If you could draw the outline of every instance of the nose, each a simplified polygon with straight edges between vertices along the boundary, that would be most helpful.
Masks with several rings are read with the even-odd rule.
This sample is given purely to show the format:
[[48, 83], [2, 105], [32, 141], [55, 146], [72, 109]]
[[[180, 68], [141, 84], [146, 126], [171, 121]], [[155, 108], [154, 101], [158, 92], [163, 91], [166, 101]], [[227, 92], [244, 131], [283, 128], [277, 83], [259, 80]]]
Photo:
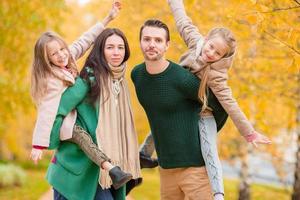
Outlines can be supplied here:
[[120, 50], [118, 48], [114, 48], [113, 53], [115, 55], [119, 55], [120, 54]]
[[215, 52], [215, 50], [210, 50], [209, 49], [208, 54], [210, 57], [214, 56]]
[[155, 41], [153, 40], [151, 40], [149, 44], [150, 47], [154, 47], [155, 45]]
[[58, 55], [60, 58], [64, 56], [64, 53], [61, 49], [59, 52], [58, 50]]

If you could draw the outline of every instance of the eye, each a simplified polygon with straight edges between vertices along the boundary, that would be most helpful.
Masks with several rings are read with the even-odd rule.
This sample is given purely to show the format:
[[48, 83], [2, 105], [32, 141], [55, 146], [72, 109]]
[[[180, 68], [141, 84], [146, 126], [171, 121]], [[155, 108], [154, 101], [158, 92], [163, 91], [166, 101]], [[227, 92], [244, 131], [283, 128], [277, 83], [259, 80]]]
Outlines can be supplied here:
[[119, 50], [120, 48], [122, 50], [126, 48], [123, 46], [119, 46]]
[[50, 55], [53, 56], [54, 56], [58, 54], [58, 52], [55, 52]]
[[158, 38], [155, 40], [157, 43], [161, 43], [162, 41], [162, 39]]
[[147, 42], [150, 41], [150, 38], [143, 38], [143, 41]]

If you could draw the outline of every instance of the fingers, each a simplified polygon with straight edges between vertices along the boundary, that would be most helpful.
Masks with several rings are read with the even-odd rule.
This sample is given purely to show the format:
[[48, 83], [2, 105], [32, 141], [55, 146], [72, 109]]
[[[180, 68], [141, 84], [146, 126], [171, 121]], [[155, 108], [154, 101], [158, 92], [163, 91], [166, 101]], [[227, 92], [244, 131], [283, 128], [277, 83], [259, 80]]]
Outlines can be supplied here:
[[32, 161], [33, 159], [34, 164], [37, 164], [38, 162], [38, 156], [34, 154], [31, 154], [30, 157]]
[[121, 8], [121, 4], [120, 0], [115, 0], [112, 5], [112, 8], [109, 13], [109, 17], [111, 20], [115, 18], [116, 18], [116, 17], [119, 13]]
[[255, 141], [253, 141], [251, 142], [254, 147], [257, 148], [258, 146]]
[[113, 8], [118, 8], [116, 9], [120, 10], [122, 5], [120, 0], [115, 0], [113, 3]]
[[40, 159], [41, 161], [42, 157], [42, 150], [34, 149], [32, 149], [30, 156], [31, 160], [33, 160], [34, 164], [37, 164]]
[[271, 140], [267, 137], [263, 135], [259, 134], [258, 141], [257, 142], [265, 144], [271, 144]]

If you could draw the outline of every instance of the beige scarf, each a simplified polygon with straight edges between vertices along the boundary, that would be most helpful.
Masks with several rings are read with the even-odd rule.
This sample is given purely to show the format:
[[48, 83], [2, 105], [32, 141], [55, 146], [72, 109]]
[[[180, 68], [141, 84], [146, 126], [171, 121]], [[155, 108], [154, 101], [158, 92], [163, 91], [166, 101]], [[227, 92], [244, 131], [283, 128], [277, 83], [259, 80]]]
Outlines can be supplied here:
[[[139, 158], [137, 137], [135, 129], [128, 87], [127, 83], [124, 77], [125, 73], [125, 64], [118, 67], [110, 66], [113, 75], [108, 77], [108, 92], [102, 88], [100, 95], [98, 125], [96, 131], [97, 141], [100, 149], [112, 160], [112, 164], [118, 166], [124, 171], [132, 174], [134, 179], [135, 178], [141, 177], [140, 165]], [[100, 169], [100, 173], [99, 182], [102, 188], [110, 188], [112, 182], [109, 176], [108, 171]]]

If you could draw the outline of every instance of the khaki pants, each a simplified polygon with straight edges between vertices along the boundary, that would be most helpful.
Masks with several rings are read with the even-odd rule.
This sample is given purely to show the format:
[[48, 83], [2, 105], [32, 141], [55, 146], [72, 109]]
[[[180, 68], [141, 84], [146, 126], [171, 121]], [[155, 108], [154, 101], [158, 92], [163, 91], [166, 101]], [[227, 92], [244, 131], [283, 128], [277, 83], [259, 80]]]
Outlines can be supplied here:
[[161, 200], [209, 200], [213, 199], [210, 185], [207, 173], [205, 167], [195, 167], [183, 168], [165, 169], [159, 168], [161, 188], [160, 186]]

